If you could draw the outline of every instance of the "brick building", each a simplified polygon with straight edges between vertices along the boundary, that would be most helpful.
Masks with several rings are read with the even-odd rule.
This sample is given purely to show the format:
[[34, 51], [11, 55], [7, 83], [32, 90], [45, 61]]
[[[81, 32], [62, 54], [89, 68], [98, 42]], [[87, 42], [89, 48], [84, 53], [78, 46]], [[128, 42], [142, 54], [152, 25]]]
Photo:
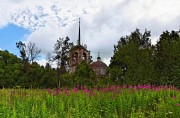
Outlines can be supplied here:
[[70, 58], [69, 63], [69, 73], [73, 73], [75, 70], [77, 65], [78, 65], [84, 60], [87, 62], [85, 63], [90, 63], [90, 51], [87, 50], [87, 46], [85, 45], [83, 45], [85, 46], [81, 45], [80, 32], [80, 20], [79, 23], [79, 33], [77, 43], [78, 44], [70, 49], [70, 55], [69, 53]]
[[[81, 45], [80, 32], [80, 19], [79, 22], [79, 32], [78, 36], [77, 45], [71, 48], [70, 50], [69, 57], [70, 57], [69, 62], [69, 73], [73, 73], [75, 70], [78, 64], [79, 65], [84, 59], [85, 61], [85, 62], [90, 64], [90, 51], [87, 50], [87, 46], [86, 45], [82, 46], [84, 45]], [[97, 61], [92, 63], [91, 66], [97, 77], [105, 76], [106, 74], [107, 65], [103, 62], [102, 62], [100, 57], [98, 53], [98, 56]]]

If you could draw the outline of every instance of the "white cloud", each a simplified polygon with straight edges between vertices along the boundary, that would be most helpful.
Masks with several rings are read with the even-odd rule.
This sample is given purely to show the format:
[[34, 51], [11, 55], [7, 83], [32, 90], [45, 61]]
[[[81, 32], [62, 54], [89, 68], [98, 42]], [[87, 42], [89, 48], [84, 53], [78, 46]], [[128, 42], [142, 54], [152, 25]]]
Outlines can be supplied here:
[[57, 40], [58, 40], [60, 32], [59, 33], [59, 28], [55, 25], [53, 23], [49, 23], [44, 27], [42, 27], [35, 31], [27, 37], [27, 42], [32, 41], [30, 42], [34, 42], [37, 45], [40, 50], [41, 48], [41, 53], [45, 55], [52, 50], [53, 50], [54, 45], [56, 41]]
[[47, 59], [40, 59], [42, 60], [37, 60], [37, 64], [38, 63], [41, 65], [45, 66], [47, 61], [45, 60]]
[[137, 28], [140, 28], [142, 32], [147, 29], [152, 31], [152, 43], [155, 44], [156, 40], [161, 33], [166, 30], [178, 30], [179, 26], [180, 14], [178, 11], [180, 11], [180, 0], [147, 0], [149, 1], [141, 0], [105, 0], [82, 0], [71, 1], [57, 0], [7, 0], [0, 0], [0, 28], [5, 27], [8, 23], [12, 23], [27, 29], [31, 30], [32, 32], [27, 38], [27, 42], [30, 41], [35, 42], [42, 51], [44, 55], [48, 52], [53, 49], [54, 44], [59, 37], [64, 37], [69, 36], [72, 42], [76, 43], [78, 32], [78, 17], [82, 17], [81, 24], [81, 35], [82, 43], [86, 43], [95, 61], [96, 60], [98, 51], [101, 53], [101, 57], [108, 65], [111, 56], [113, 55], [113, 45], [116, 44], [120, 37], [123, 36], [128, 35]]

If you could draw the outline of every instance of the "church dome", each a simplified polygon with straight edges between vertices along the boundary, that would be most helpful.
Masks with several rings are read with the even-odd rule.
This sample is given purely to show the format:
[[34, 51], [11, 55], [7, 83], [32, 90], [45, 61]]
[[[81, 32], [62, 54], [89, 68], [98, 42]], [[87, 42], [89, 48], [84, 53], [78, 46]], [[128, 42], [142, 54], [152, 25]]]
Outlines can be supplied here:
[[96, 75], [96, 77], [99, 77], [106, 76], [106, 72], [107, 66], [103, 61], [102, 63], [100, 56], [98, 55], [97, 61], [92, 63], [91, 66]]
[[97, 58], [97, 61], [92, 63], [92, 65], [91, 63], [92, 68], [107, 68], [107, 66], [103, 61], [102, 63], [101, 59], [99, 55]]
[[106, 68], [107, 66], [105, 63], [99, 60], [95, 61], [97, 62], [94, 62], [91, 64], [92, 68]]

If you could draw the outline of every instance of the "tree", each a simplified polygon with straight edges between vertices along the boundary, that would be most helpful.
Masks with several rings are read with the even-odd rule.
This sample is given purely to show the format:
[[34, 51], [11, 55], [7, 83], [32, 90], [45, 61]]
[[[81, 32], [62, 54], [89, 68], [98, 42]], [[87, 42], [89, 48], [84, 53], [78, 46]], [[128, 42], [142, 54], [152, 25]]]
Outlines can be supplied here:
[[154, 56], [156, 64], [156, 70], [158, 74], [158, 78], [157, 82], [163, 84], [172, 84], [178, 86], [180, 85], [180, 52], [180, 36], [178, 33], [180, 32], [172, 31], [170, 32], [168, 31], [161, 33], [159, 40], [156, 45], [155, 48]]
[[[27, 48], [24, 42], [23, 44], [20, 40], [17, 44], [16, 42], [16, 47], [18, 48], [20, 52], [20, 56], [22, 59], [23, 63], [23, 67], [21, 73], [21, 74], [26, 76], [22, 77], [23, 78], [25, 79], [21, 81], [25, 81], [26, 79], [26, 82], [30, 83], [32, 84], [30, 84], [32, 88], [34, 85], [33, 86], [34, 82], [33, 84], [34, 80], [34, 77], [32, 77], [33, 75], [32, 76], [28, 73], [31, 73], [33, 70], [33, 66], [34, 68], [33, 64], [37, 65], [34, 62], [35, 59], [38, 58], [41, 51], [39, 50], [35, 44], [35, 43], [30, 42], [27, 44]], [[36, 74], [35, 72], [34, 75]], [[28, 63], [29, 62], [31, 63]]]
[[76, 68], [75, 72], [74, 73], [74, 79], [73, 77], [74, 84], [79, 84], [81, 86], [93, 86], [95, 83], [95, 74], [93, 70], [90, 66], [89, 64], [88, 64], [84, 61], [82, 61], [81, 64], [79, 64]]
[[23, 62], [27, 62], [28, 60], [28, 58], [26, 52], [26, 47], [25, 43], [23, 43], [20, 41], [16, 43], [16, 47], [19, 49], [20, 53], [20, 57], [21, 57]]
[[110, 70], [110, 74], [113, 81], [119, 84], [124, 84], [122, 83], [129, 84], [140, 84], [151, 83], [155, 76], [154, 65], [152, 55], [153, 52], [150, 40], [150, 31], [145, 30], [144, 34], [140, 33], [139, 29], [136, 29], [135, 31], [130, 34], [130, 35], [125, 37], [121, 37], [117, 45], [114, 46], [114, 54], [112, 58], [111, 57]]
[[30, 63], [32, 64], [36, 58], [38, 58], [41, 51], [40, 48], [39, 50], [35, 43], [31, 42], [30, 41], [27, 45], [27, 50], [26, 48], [27, 52], [27, 56], [29, 60]]
[[57, 86], [60, 87], [60, 75], [67, 72], [69, 61], [69, 51], [73, 44], [71, 43], [69, 43], [69, 39], [70, 41], [69, 37], [66, 37], [65, 41], [63, 38], [59, 38], [59, 40], [57, 40], [57, 41], [54, 48], [54, 54], [55, 54], [53, 59], [57, 62]]
[[11, 54], [6, 50], [4, 51], [0, 51], [0, 88], [4, 87], [8, 87], [9, 88], [14, 86], [16, 81], [17, 81], [20, 75], [20, 59], [15, 56], [16, 55]]

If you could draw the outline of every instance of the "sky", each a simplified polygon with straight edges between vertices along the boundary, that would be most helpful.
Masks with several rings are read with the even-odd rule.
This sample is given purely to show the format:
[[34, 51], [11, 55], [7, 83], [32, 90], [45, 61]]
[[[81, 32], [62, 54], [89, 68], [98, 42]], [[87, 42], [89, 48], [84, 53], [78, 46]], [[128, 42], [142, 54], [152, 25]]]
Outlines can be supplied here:
[[41, 57], [37, 61], [40, 65], [45, 65], [46, 61], [46, 57], [47, 53], [52, 52], [54, 45], [59, 38], [65, 38], [67, 35], [70, 39], [70, 42], [74, 42], [76, 44], [78, 36], [78, 24], [79, 16], [81, 19], [81, 43], [87, 45], [87, 49], [91, 51], [92, 56], [95, 62], [99, 51], [102, 60], [108, 65], [113, 54], [114, 45], [116, 45], [120, 37], [128, 35], [132, 32], [137, 28], [143, 33], [146, 29], [151, 31], [151, 40], [152, 44], [156, 43], [158, 38], [163, 31], [180, 30], [180, 0], [0, 0], [0, 50], [7, 50], [15, 55], [19, 55], [18, 49], [16, 47], [16, 42], [23, 41], [24, 43], [33, 42], [41, 49]]

